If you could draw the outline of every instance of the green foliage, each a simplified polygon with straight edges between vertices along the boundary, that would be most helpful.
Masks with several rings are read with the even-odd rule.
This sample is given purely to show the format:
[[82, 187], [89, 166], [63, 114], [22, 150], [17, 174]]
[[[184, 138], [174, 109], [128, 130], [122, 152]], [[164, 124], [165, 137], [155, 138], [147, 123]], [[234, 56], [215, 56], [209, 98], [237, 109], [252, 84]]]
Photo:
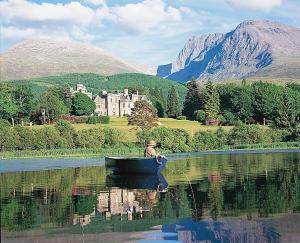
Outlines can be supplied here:
[[80, 116], [83, 115], [89, 115], [93, 114], [96, 108], [96, 106], [94, 102], [86, 95], [82, 93], [78, 92], [80, 93], [76, 93], [73, 99], [73, 113]]
[[203, 106], [204, 102], [203, 98], [203, 92], [200, 87], [194, 79], [192, 79], [187, 85], [188, 91], [185, 98], [184, 107], [182, 112], [188, 119], [193, 120], [195, 117], [195, 112], [196, 110], [200, 110]]
[[75, 210], [77, 214], [82, 215], [82, 216], [91, 214], [96, 206], [97, 202], [97, 198], [96, 195], [79, 195], [81, 196], [76, 196], [75, 203]]
[[97, 116], [92, 116], [88, 117], [88, 118], [86, 122], [88, 124], [95, 124], [100, 123], [100, 118]]
[[18, 136], [18, 149], [21, 150], [30, 150], [35, 149], [36, 138], [35, 135], [34, 131], [31, 128], [19, 126], [14, 127], [14, 129], [17, 132]]
[[20, 139], [16, 130], [9, 126], [1, 126], [0, 129], [0, 150], [3, 151], [17, 150], [20, 146]]
[[60, 146], [60, 147], [65, 148], [73, 148], [75, 145], [76, 137], [77, 135], [75, 130], [70, 122], [64, 120], [60, 120], [56, 122], [55, 127], [59, 132], [61, 137]]
[[237, 121], [235, 115], [231, 112], [227, 110], [225, 110], [223, 114], [224, 121], [222, 123], [225, 125], [235, 125]]
[[218, 118], [220, 111], [220, 100], [219, 95], [217, 91], [215, 86], [213, 85], [212, 81], [209, 80], [205, 86], [204, 95], [204, 108], [206, 115], [207, 119], [218, 119]]
[[156, 126], [158, 121], [156, 113], [154, 107], [148, 102], [144, 100], [140, 100], [142, 101], [136, 101], [132, 110], [132, 114], [131, 115], [128, 119], [128, 125], [131, 125], [136, 126], [143, 130], [150, 129]]
[[186, 120], [188, 118], [185, 116], [179, 116], [178, 115], [177, 120]]
[[175, 118], [181, 114], [178, 100], [178, 96], [176, 91], [175, 86], [174, 87], [173, 85], [168, 94], [167, 104], [167, 108], [166, 112], [169, 118], [170, 117]]
[[120, 131], [116, 129], [112, 128], [104, 128], [103, 130], [105, 137], [105, 144], [108, 145], [114, 145], [118, 143], [119, 143], [121, 135]]
[[206, 119], [206, 112], [203, 110], [196, 110], [195, 113], [195, 117], [196, 121], [201, 122], [199, 123], [204, 123]]
[[155, 140], [160, 148], [169, 150], [173, 152], [185, 152], [189, 151], [189, 145], [190, 139], [189, 135], [185, 130], [181, 129], [174, 129], [170, 128], [160, 127], [161, 128], [156, 128], [150, 131], [148, 130], [139, 132], [137, 135], [139, 143], [142, 144], [146, 145], [147, 141], [151, 140]]
[[101, 124], [109, 124], [110, 122], [110, 117], [108, 116], [99, 116], [99, 120]]
[[62, 100], [60, 100], [58, 96], [52, 93], [50, 92], [52, 91], [48, 91], [44, 93], [43, 93], [39, 99], [37, 110], [37, 114], [38, 114], [41, 120], [43, 111], [45, 111], [45, 115], [48, 120], [51, 121], [60, 117], [60, 116], [68, 113], [68, 109], [65, 105]]
[[14, 122], [14, 116], [15, 118], [19, 111], [19, 108], [15, 99], [15, 87], [11, 85], [7, 84], [0, 84], [0, 118], [5, 119], [11, 119], [13, 124]]
[[59, 148], [61, 145], [61, 137], [59, 131], [53, 127], [47, 126], [46, 127], [39, 129], [38, 129], [34, 131], [36, 139], [35, 145], [36, 149], [52, 149]]
[[18, 106], [18, 116], [19, 122], [20, 124], [20, 120], [27, 119], [28, 119], [33, 109], [34, 105], [34, 96], [30, 87], [27, 85], [22, 84], [22, 85], [16, 87], [15, 94], [15, 99]]
[[194, 151], [204, 151], [209, 150], [220, 149], [224, 148], [227, 143], [227, 139], [226, 135], [222, 129], [220, 129], [215, 132], [197, 132], [194, 136], [192, 142], [192, 146]]
[[300, 114], [300, 93], [296, 91], [292, 91], [288, 89], [286, 89], [280, 97], [278, 103], [277, 109], [275, 111], [275, 126], [281, 128], [293, 128], [298, 126], [299, 122], [298, 118]]
[[267, 143], [271, 143], [272, 139], [268, 131], [268, 130], [256, 125], [242, 125], [234, 127], [230, 132], [228, 138], [229, 144], [233, 145], [240, 144], [246, 144]]
[[77, 140], [77, 144], [79, 147], [88, 148], [98, 148], [102, 146], [104, 144], [105, 140], [105, 135], [103, 130], [99, 128], [93, 128], [89, 129], [85, 129], [78, 132]]

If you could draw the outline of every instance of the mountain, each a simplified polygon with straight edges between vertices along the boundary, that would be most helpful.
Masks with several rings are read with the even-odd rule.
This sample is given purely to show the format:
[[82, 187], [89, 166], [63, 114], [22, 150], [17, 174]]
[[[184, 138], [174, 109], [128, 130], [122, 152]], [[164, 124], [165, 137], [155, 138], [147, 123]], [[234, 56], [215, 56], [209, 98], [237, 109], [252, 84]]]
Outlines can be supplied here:
[[91, 45], [76, 43], [78, 42], [57, 41], [46, 39], [34, 39], [23, 42], [12, 47], [0, 54], [1, 72], [1, 80], [8, 80], [25, 79], [38, 77], [58, 75], [70, 73], [96, 73], [102, 75], [110, 75], [122, 73], [149, 73], [149, 70], [139, 65], [132, 64], [121, 59], [113, 56], [104, 50]]
[[243, 22], [237, 26], [235, 30], [225, 34], [219, 33], [193, 37], [189, 39], [175, 61], [169, 64], [159, 66], [157, 69], [157, 76], [167, 78], [181, 82], [187, 82], [193, 77], [201, 81], [205, 81], [209, 79], [216, 80], [226, 80], [239, 79], [245, 77], [269, 77], [300, 78], [300, 29], [275, 22], [264, 20], [250, 20]]

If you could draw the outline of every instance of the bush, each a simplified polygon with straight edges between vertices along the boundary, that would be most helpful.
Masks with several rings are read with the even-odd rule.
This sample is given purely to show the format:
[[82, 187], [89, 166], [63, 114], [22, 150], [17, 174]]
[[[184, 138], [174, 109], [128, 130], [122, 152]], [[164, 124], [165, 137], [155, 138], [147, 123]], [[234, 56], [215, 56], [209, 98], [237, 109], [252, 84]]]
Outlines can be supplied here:
[[146, 145], [147, 141], [151, 140], [155, 140], [157, 143], [158, 147], [175, 152], [185, 152], [190, 151], [189, 145], [190, 141], [190, 137], [189, 135], [185, 130], [181, 129], [174, 129], [170, 128], [160, 127], [161, 128], [156, 128], [151, 131], [144, 131], [138, 132], [137, 136], [138, 138], [139, 143]]
[[0, 127], [0, 150], [2, 151], [6, 151], [15, 150], [19, 148], [19, 136], [15, 129], [9, 126], [2, 126], [4, 127]]
[[89, 117], [86, 123], [89, 124], [95, 124], [100, 123], [100, 117], [96, 116], [93, 116]]
[[9, 123], [10, 122], [4, 119], [1, 119], [0, 117], [0, 127], [9, 127], [12, 125]]
[[228, 111], [224, 111], [223, 115], [224, 121], [223, 119], [222, 124], [227, 125], [235, 125], [237, 121], [236, 117], [235, 116], [232, 112]]
[[227, 138], [225, 133], [223, 129], [221, 128], [214, 132], [199, 132], [195, 133], [195, 134], [192, 141], [192, 147], [194, 151], [203, 151], [217, 149], [222, 149], [227, 143]]
[[204, 110], [199, 110], [195, 111], [195, 117], [196, 121], [201, 122], [199, 123], [204, 123], [206, 119], [206, 114]]
[[112, 128], [104, 128], [103, 130], [105, 138], [105, 144], [109, 145], [113, 145], [117, 144], [120, 140], [120, 138], [121, 134], [119, 130]]
[[79, 147], [88, 148], [96, 148], [100, 147], [104, 144], [105, 140], [105, 137], [104, 132], [102, 129], [98, 128], [92, 128], [90, 129], [85, 129], [78, 132], [77, 143], [77, 144]]
[[14, 129], [17, 132], [19, 141], [18, 144], [18, 149], [21, 150], [31, 150], [35, 148], [36, 137], [34, 132], [31, 128], [19, 126], [14, 127]]
[[241, 125], [235, 127], [230, 131], [228, 139], [229, 140], [229, 144], [233, 145], [242, 144], [248, 144], [267, 143], [271, 143], [272, 139], [269, 132], [265, 129], [260, 126], [256, 125]]
[[59, 132], [61, 137], [60, 146], [62, 148], [73, 148], [75, 147], [75, 143], [76, 137], [77, 135], [75, 130], [70, 122], [64, 120], [60, 120], [56, 122], [55, 127]]
[[73, 120], [74, 122], [75, 123], [80, 124], [84, 123], [87, 123], [89, 117], [87, 116], [75, 116]]
[[179, 116], [175, 119], [180, 120], [186, 120], [187, 119], [186, 116]]
[[62, 143], [60, 134], [58, 130], [53, 127], [48, 126], [41, 129], [38, 129], [34, 131], [36, 140], [35, 141], [35, 148], [38, 149], [53, 149], [61, 147], [61, 143]]
[[110, 122], [110, 117], [108, 116], [99, 116], [100, 122], [102, 124], [109, 124]]

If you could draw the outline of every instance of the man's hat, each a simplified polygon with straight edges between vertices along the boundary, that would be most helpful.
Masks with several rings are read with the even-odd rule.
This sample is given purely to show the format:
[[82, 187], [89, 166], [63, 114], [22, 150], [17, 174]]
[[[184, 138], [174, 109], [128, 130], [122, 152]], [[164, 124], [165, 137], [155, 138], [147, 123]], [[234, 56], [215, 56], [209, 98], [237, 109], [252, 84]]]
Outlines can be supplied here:
[[154, 140], [150, 140], [149, 142], [148, 140], [148, 146], [156, 146], [156, 142]]

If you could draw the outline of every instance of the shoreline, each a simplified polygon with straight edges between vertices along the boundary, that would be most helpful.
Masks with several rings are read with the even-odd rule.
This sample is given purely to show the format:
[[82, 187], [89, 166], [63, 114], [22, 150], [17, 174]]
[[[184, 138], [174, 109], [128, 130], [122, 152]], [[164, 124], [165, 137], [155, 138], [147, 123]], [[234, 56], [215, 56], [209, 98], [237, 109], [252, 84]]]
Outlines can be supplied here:
[[[41, 158], [19, 158], [0, 160], [0, 173], [20, 172], [33, 171], [48, 170], [63, 169], [79, 167], [105, 166], [104, 156], [96, 155], [92, 157], [65, 157], [61, 158], [57, 157], [56, 158], [52, 157], [48, 158], [45, 157]], [[223, 150], [196, 152], [170, 153], [163, 153], [168, 157], [170, 162], [182, 159], [187, 157], [187, 156], [195, 158], [202, 156], [211, 155], [234, 154], [252, 154], [275, 153], [300, 153], [300, 148], [298, 147], [296, 148], [287, 148], [279, 149], [281, 148], [259, 149], [245, 149]], [[129, 155], [127, 156], [135, 156], [133, 154]]]
[[[85, 159], [90, 158], [112, 156], [143, 156], [144, 147], [135, 146], [129, 147], [105, 147], [97, 149], [91, 148], [93, 149], [88, 148], [60, 149], [31, 150], [23, 150], [0, 152], [0, 162], [4, 160], [25, 159], [38, 159], [45, 158], [43, 159], [74, 158], [80, 158]], [[224, 152], [245, 151], [259, 151], [282, 150], [287, 150], [300, 149], [300, 142], [279, 142], [281, 143], [263, 144], [247, 144], [231, 146], [227, 146], [222, 149], [211, 150], [201, 151], [194, 151], [174, 153], [169, 150], [157, 149], [159, 153], [168, 155], [173, 154], [179, 154], [212, 153], [219, 152], [224, 153]]]

